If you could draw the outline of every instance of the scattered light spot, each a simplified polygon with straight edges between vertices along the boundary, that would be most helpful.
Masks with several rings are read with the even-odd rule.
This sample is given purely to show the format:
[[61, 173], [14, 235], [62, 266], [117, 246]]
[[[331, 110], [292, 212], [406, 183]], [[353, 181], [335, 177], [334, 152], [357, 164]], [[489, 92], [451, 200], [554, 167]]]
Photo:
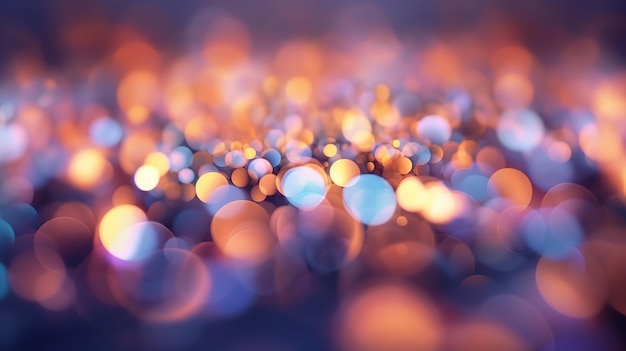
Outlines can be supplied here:
[[196, 195], [201, 201], [205, 203], [209, 203], [213, 197], [216, 189], [222, 186], [228, 185], [228, 181], [226, 177], [220, 173], [216, 172], [209, 172], [204, 174], [197, 180], [196, 185]]
[[0, 164], [13, 162], [21, 157], [27, 149], [28, 143], [27, 135], [23, 128], [17, 125], [8, 125], [6, 126], [0, 125]]
[[327, 157], [329, 158], [334, 157], [337, 153], [337, 146], [334, 144], [326, 144], [323, 148], [323, 154]]
[[143, 191], [150, 191], [156, 188], [158, 184], [160, 179], [160, 175], [158, 169], [150, 165], [144, 165], [139, 168], [135, 173], [134, 177], [134, 181], [137, 188]]
[[311, 83], [307, 78], [300, 76], [292, 78], [288, 81], [285, 88], [285, 92], [288, 99], [296, 104], [300, 104], [304, 103], [308, 101], [312, 94], [312, 87]]
[[449, 121], [444, 118], [444, 117], [436, 115], [428, 115], [419, 120], [416, 127], [417, 136], [422, 139], [429, 140], [431, 143], [441, 145], [450, 139], [451, 135], [451, 127]]
[[123, 129], [121, 125], [114, 119], [108, 117], [104, 117], [96, 120], [92, 123], [90, 130], [90, 136], [93, 141], [97, 144], [101, 146], [107, 147], [111, 147], [117, 145], [121, 140], [123, 136]]
[[354, 218], [367, 225], [379, 225], [384, 223], [391, 219], [396, 209], [396, 199], [393, 188], [384, 178], [371, 174], [360, 175], [354, 184], [343, 189], [343, 201], [348, 211]]
[[110, 175], [111, 167], [107, 159], [105, 159], [101, 152], [93, 149], [85, 149], [74, 154], [69, 163], [68, 172], [69, 180], [76, 186], [82, 189], [89, 189], [107, 180]]
[[405, 210], [411, 212], [419, 212], [426, 206], [426, 202], [428, 199], [428, 195], [422, 182], [416, 177], [407, 177], [401, 181], [396, 191], [397, 200], [400, 207]]
[[153, 152], [146, 157], [144, 164], [149, 165], [155, 168], [158, 172], [159, 176], [163, 176], [169, 171], [170, 165], [170, 160], [167, 155], [160, 152]]
[[495, 172], [489, 179], [488, 184], [502, 197], [507, 199], [517, 206], [527, 207], [530, 203], [533, 192], [531, 183], [527, 176], [519, 170], [512, 168], [504, 168]]
[[434, 351], [440, 348], [442, 340], [442, 330], [437, 313], [432, 304], [427, 298], [407, 287], [396, 285], [373, 286], [346, 300], [342, 306], [339, 321], [339, 330], [341, 349], [347, 351], [367, 350], [372, 351], [399, 350], [415, 350]]
[[311, 209], [317, 207], [325, 198], [327, 190], [327, 181], [325, 172], [317, 167], [306, 165], [292, 168], [285, 173], [282, 179], [281, 185], [283, 194], [292, 205], [302, 209]]
[[346, 187], [354, 184], [357, 180], [357, 176], [359, 176], [360, 172], [358, 165], [353, 161], [349, 159], [341, 159], [336, 161], [331, 165], [330, 170], [330, 177], [333, 182], [337, 185], [342, 187]]
[[500, 142], [507, 148], [513, 151], [522, 152], [529, 151], [538, 146], [544, 137], [545, 129], [543, 122], [539, 116], [534, 112], [530, 110], [511, 110], [504, 113], [499, 119], [497, 129], [497, 136]]
[[253, 202], [245, 200], [234, 201], [224, 206], [216, 212], [211, 223], [211, 233], [214, 241], [219, 249], [227, 255], [240, 260], [257, 261], [264, 259], [270, 255], [276, 243], [274, 236], [269, 227], [269, 215], [261, 206]]

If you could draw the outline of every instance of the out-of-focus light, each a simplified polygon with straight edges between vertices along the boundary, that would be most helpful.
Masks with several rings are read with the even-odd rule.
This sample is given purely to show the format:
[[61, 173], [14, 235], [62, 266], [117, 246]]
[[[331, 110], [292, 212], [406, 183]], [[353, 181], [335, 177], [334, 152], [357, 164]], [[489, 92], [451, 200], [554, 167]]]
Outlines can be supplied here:
[[144, 164], [150, 166], [154, 167], [158, 172], [159, 176], [164, 176], [170, 169], [170, 160], [166, 154], [159, 152], [153, 152], [146, 157]]
[[434, 223], [441, 224], [449, 222], [460, 214], [465, 210], [465, 202], [460, 193], [451, 191], [443, 183], [436, 181], [427, 183], [425, 186], [427, 197], [424, 208], [420, 211], [425, 218]]
[[347, 187], [353, 185], [357, 181], [357, 177], [360, 173], [358, 166], [354, 161], [347, 159], [341, 159], [336, 161], [331, 165], [329, 173], [332, 181], [337, 185], [343, 187]]
[[419, 120], [416, 127], [416, 133], [419, 138], [427, 140], [434, 144], [442, 145], [451, 138], [451, 129], [450, 122], [441, 116], [435, 115], [428, 115]]
[[396, 209], [396, 199], [394, 191], [390, 184], [384, 178], [371, 174], [359, 175], [358, 178], [352, 185], [343, 189], [343, 201], [350, 214], [356, 219], [361, 222], [368, 225], [379, 225], [384, 223], [391, 219]]
[[531, 200], [533, 192], [531, 183], [527, 176], [522, 172], [513, 168], [503, 168], [494, 173], [489, 179], [489, 185], [495, 189], [500, 196], [507, 199], [516, 205], [524, 207], [528, 206]]
[[401, 181], [396, 191], [396, 195], [399, 206], [403, 209], [410, 212], [419, 212], [426, 206], [428, 198], [428, 194], [426, 193], [426, 189], [421, 181], [416, 177], [407, 177]]
[[299, 166], [288, 170], [283, 176], [281, 184], [282, 192], [290, 203], [299, 208], [304, 209], [312, 209], [319, 205], [324, 199], [326, 195], [328, 187], [326, 173], [314, 166]]
[[122, 127], [115, 119], [108, 117], [104, 117], [98, 119], [93, 122], [90, 128], [90, 136], [93, 141], [97, 144], [101, 146], [107, 147], [111, 147], [117, 145], [121, 140], [123, 136], [124, 131]]
[[203, 175], [197, 180], [195, 188], [198, 199], [205, 203], [209, 203], [215, 194], [215, 190], [222, 186], [228, 185], [228, 181], [226, 177], [220, 173], [216, 172], [208, 172]]
[[254, 180], [258, 180], [265, 175], [272, 172], [273, 168], [271, 164], [268, 160], [264, 158], [255, 159], [250, 162], [247, 167], [250, 178]]
[[543, 122], [539, 116], [534, 112], [530, 110], [509, 110], [500, 117], [497, 127], [497, 135], [499, 140], [504, 146], [510, 150], [520, 152], [529, 151], [538, 146], [544, 137], [545, 129]]
[[567, 316], [577, 318], [588, 318], [598, 314], [604, 302], [604, 296], [606, 287], [596, 263], [585, 258], [579, 251], [574, 251], [563, 260], [553, 260], [546, 257], [541, 258], [537, 264], [535, 276], [538, 289], [545, 301], [556, 310]]
[[102, 154], [100, 151], [93, 149], [85, 149], [74, 154], [69, 163], [68, 170], [68, 175], [69, 179], [73, 184], [82, 189], [89, 189], [100, 184], [108, 179], [111, 174], [111, 166], [107, 159]]
[[220, 208], [215, 214], [211, 224], [211, 233], [214, 241], [221, 251], [231, 257], [238, 259], [252, 261], [258, 261], [267, 257], [272, 251], [275, 244], [275, 239], [269, 228], [269, 215], [261, 206], [253, 202], [245, 200], [241, 200], [231, 202]]
[[326, 144], [323, 148], [323, 154], [327, 157], [329, 158], [334, 157], [337, 153], [337, 146], [334, 144]]
[[292, 78], [288, 81], [286, 85], [285, 90], [286, 95], [289, 100], [295, 103], [300, 104], [307, 102], [311, 96], [312, 92], [312, 87], [311, 83], [307, 78], [300, 76]]
[[156, 188], [159, 182], [160, 178], [159, 171], [154, 167], [150, 165], [144, 165], [139, 168], [135, 173], [134, 177], [134, 181], [137, 188], [143, 191], [150, 191]]
[[391, 286], [374, 286], [347, 300], [340, 311], [339, 322], [339, 339], [341, 350], [347, 351], [366, 350], [372, 351], [395, 350], [415, 350], [434, 351], [440, 348], [443, 336], [437, 312], [426, 298], [407, 287], [390, 285]]
[[13, 124], [11, 125], [0, 125], [0, 164], [13, 162], [21, 157], [27, 149], [28, 143], [28, 137], [23, 128], [18, 125]]
[[[116, 257], [125, 260], [131, 260], [144, 257], [149, 250], [142, 250], [142, 248], [153, 249], [156, 243], [152, 241], [152, 236], [143, 234], [141, 230], [150, 228], [142, 228], [142, 224], [147, 220], [146, 214], [138, 207], [131, 205], [120, 205], [109, 210], [102, 218], [98, 227], [100, 240], [107, 251]], [[139, 257], [134, 256], [140, 253]], [[145, 238], [146, 242], [142, 242]]]
[[7, 294], [9, 290], [8, 274], [6, 268], [3, 264], [0, 263], [0, 300], [4, 298]]

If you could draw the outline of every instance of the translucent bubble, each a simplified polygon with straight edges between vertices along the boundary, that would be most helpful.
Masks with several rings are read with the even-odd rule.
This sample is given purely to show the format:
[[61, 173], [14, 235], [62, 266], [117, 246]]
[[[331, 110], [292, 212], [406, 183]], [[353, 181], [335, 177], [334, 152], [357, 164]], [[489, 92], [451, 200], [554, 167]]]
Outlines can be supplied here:
[[444, 118], [444, 117], [436, 115], [428, 115], [419, 120], [417, 124], [416, 130], [418, 137], [428, 140], [434, 144], [442, 145], [451, 138], [451, 127], [449, 121]]
[[282, 191], [289, 202], [295, 206], [302, 209], [309, 209], [314, 208], [320, 204], [325, 198], [327, 191], [327, 181], [325, 173], [318, 167], [308, 165], [291, 168], [283, 175], [281, 183]]
[[507, 148], [513, 151], [523, 152], [531, 150], [539, 145], [544, 137], [545, 129], [543, 122], [539, 116], [534, 112], [530, 110], [511, 110], [504, 113], [499, 119], [497, 129], [497, 136], [500, 142]]
[[371, 174], [366, 174], [358, 177], [357, 181], [350, 187], [344, 188], [343, 193], [343, 201], [350, 214], [356, 219], [365, 224], [370, 225], [379, 225], [384, 223], [391, 219], [396, 209], [396, 200], [394, 191], [390, 184], [384, 179], [378, 176]]
[[28, 145], [28, 137], [23, 128], [17, 125], [9, 125], [5, 126], [0, 126], [0, 164], [14, 161], [20, 158], [26, 150]]
[[90, 128], [90, 136], [93, 141], [97, 144], [101, 146], [107, 147], [111, 147], [117, 145], [121, 140], [123, 136], [123, 129], [119, 122], [109, 117], [105, 117], [97, 119], [93, 122]]

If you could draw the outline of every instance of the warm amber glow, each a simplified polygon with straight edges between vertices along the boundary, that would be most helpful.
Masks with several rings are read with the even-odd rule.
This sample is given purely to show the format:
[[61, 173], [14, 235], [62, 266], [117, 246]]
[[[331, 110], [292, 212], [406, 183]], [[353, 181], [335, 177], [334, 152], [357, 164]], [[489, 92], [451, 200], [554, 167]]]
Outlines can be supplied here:
[[414, 350], [435, 351], [439, 349], [442, 339], [442, 333], [437, 314], [426, 298], [407, 287], [390, 285], [386, 286], [382, 285], [369, 288], [346, 302], [340, 323], [340, 340], [342, 349], [347, 351], [368, 350], [373, 351], [396, 350]]
[[341, 159], [336, 161], [331, 165], [330, 170], [330, 179], [336, 184], [342, 187], [346, 187], [354, 183], [355, 179], [360, 173], [359, 167], [354, 161], [347, 159]]
[[125, 242], [128, 238], [123, 234], [125, 230], [148, 219], [146, 215], [139, 207], [131, 205], [119, 205], [109, 210], [102, 218], [98, 226], [98, 236], [104, 248], [116, 257], [124, 256], [125, 248]]
[[111, 166], [106, 158], [102, 154], [100, 151], [93, 149], [85, 149], [74, 154], [70, 161], [68, 169], [68, 176], [70, 181], [76, 186], [83, 189], [89, 189], [107, 180], [110, 176]]
[[198, 180], [196, 184], [196, 195], [202, 202], [209, 203], [212, 199], [213, 194], [216, 189], [222, 186], [228, 185], [228, 179], [220, 173], [214, 172], [208, 172], [201, 176]]
[[526, 207], [529, 205], [533, 194], [532, 184], [526, 175], [517, 169], [511, 168], [504, 168], [495, 172], [489, 179], [489, 185], [493, 187], [503, 198], [508, 199], [512, 203], [519, 206]]
[[336, 145], [332, 144], [328, 144], [323, 147], [323, 152], [325, 156], [330, 158], [335, 156], [336, 155], [338, 150], [337, 149]]
[[158, 169], [151, 165], [144, 165], [139, 168], [135, 173], [134, 178], [135, 185], [142, 191], [150, 191], [156, 188], [159, 182], [160, 176]]
[[396, 190], [396, 195], [399, 206], [405, 210], [411, 212], [419, 212], [426, 206], [429, 199], [429, 195], [426, 189], [418, 177], [408, 177], [403, 179]]
[[603, 305], [605, 284], [601, 276], [598, 276], [599, 270], [595, 267], [596, 263], [588, 260], [577, 252], [563, 261], [555, 261], [544, 257], [540, 259], [536, 269], [536, 280], [539, 291], [546, 302], [556, 310], [565, 315], [576, 318], [588, 318], [598, 314]]

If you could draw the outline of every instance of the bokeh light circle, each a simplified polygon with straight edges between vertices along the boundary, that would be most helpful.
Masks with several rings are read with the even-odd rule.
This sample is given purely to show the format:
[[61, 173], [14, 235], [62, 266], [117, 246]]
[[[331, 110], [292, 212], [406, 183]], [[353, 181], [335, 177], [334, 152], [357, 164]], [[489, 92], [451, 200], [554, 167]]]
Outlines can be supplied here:
[[343, 189], [343, 200], [346, 208], [353, 217], [363, 223], [369, 225], [379, 225], [389, 221], [395, 212], [396, 208], [396, 199], [394, 191], [390, 184], [383, 178], [379, 176], [371, 174], [360, 175], [354, 184], [348, 187]]

